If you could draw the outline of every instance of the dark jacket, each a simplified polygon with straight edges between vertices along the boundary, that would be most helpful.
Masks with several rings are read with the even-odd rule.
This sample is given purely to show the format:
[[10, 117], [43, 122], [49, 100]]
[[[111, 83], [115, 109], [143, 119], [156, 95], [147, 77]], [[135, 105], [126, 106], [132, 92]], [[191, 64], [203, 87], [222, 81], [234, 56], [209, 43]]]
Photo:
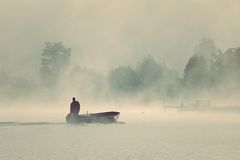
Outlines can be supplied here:
[[77, 114], [79, 114], [80, 108], [80, 103], [77, 101], [73, 101], [70, 106], [70, 113]]

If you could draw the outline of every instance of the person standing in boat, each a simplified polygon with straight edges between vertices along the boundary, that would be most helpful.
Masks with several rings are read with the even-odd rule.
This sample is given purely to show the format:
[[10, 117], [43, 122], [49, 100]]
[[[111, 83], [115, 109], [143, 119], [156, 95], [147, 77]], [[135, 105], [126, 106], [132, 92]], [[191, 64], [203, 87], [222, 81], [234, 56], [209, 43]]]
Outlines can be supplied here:
[[72, 102], [70, 106], [70, 114], [79, 115], [80, 107], [80, 103], [77, 101], [76, 100], [74, 96], [72, 99]]

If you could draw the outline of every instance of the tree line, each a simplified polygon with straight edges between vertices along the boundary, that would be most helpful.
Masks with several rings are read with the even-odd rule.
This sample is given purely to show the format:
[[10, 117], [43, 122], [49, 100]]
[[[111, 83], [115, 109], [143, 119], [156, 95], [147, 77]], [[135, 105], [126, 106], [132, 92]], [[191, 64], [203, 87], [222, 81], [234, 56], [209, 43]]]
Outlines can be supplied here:
[[134, 67], [130, 66], [121, 66], [111, 69], [107, 75], [103, 75], [82, 66], [76, 65], [71, 65], [71, 48], [67, 48], [60, 42], [46, 42], [41, 54], [41, 65], [39, 66], [40, 80], [34, 83], [30, 80], [10, 77], [3, 70], [0, 74], [0, 79], [1, 97], [20, 97], [24, 95], [28, 96], [45, 89], [46, 92], [50, 91], [56, 91], [55, 94], [59, 91], [58, 89], [74, 90], [76, 94], [90, 96], [97, 98], [121, 99], [123, 97], [138, 97], [143, 100], [149, 101], [157, 99], [160, 100], [170, 100], [189, 97], [196, 98], [202, 95], [224, 93], [239, 93], [240, 85], [239, 86], [240, 74], [239, 68], [240, 66], [240, 47], [228, 49], [224, 52], [218, 49], [210, 38], [203, 38], [200, 42], [194, 49], [193, 53], [185, 65], [183, 73], [179, 74], [177, 70], [170, 68], [163, 63], [159, 63], [151, 56], [145, 57]]

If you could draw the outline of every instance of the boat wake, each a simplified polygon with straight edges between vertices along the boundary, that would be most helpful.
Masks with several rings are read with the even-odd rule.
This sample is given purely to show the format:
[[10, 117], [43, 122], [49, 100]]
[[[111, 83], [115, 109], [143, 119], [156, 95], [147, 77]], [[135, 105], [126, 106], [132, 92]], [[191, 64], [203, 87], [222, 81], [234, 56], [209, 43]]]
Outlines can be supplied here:
[[[67, 123], [61, 123], [45, 122], [0, 122], [0, 127], [11, 126], [40, 126], [55, 125], [64, 125]], [[119, 122], [109, 123], [105, 123], [108, 124], [125, 124], [125, 122], [117, 121]], [[83, 126], [85, 123], [82, 123]], [[99, 123], [102, 124], [106, 124], [104, 123]]]
[[36, 126], [43, 125], [61, 125], [66, 123], [59, 123], [45, 122], [0, 122], [0, 127], [7, 126], [29, 126], [32, 125], [30, 126], [38, 125]]

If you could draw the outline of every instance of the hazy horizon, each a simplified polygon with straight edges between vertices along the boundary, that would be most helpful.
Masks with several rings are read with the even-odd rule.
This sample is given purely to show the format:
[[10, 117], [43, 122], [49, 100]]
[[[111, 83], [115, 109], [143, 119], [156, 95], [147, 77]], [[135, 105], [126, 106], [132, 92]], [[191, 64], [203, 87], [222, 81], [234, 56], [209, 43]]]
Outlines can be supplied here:
[[181, 74], [187, 61], [193, 55], [193, 49], [203, 37], [209, 37], [214, 40], [217, 47], [223, 51], [227, 49], [240, 46], [239, 38], [240, 27], [240, 23], [237, 16], [240, 12], [238, 8], [240, 1], [231, 0], [220, 1], [215, 0], [207, 1], [198, 0], [190, 1], [186, 0], [182, 1], [140, 1], [135, 0], [118, 2], [105, 0], [100, 2], [95, 0], [87, 1], [33, 1], [25, 0], [20, 2], [12, 0], [0, 2], [0, 18], [1, 22], [0, 53], [1, 70], [13, 75], [22, 76], [22, 75], [37, 76], [39, 71], [41, 51], [46, 41], [61, 42], [72, 50], [71, 62], [85, 67], [93, 69], [101, 73], [107, 73], [111, 69], [121, 65], [135, 65], [144, 57], [150, 55], [154, 57], [158, 62], [165, 63], [171, 68], [176, 68]]
[[[0, 160], [64, 160], [68, 159], [101, 160], [208, 160], [237, 160], [240, 156], [239, 150], [240, 146], [240, 100], [240, 19], [240, 0], [126, 0], [120, 1], [106, 0], [3, 0], [0, 3], [0, 153]], [[80, 111], [77, 101], [72, 104], [72, 96], [80, 103]]]
[[[220, 2], [216, 0], [207, 1], [197, 0], [170, 1], [162, 0], [140, 1], [134, 0], [118, 2], [105, 0], [100, 2], [95, 0], [85, 1], [67, 0], [36, 1], [24, 0], [20, 2], [15, 0], [0, 2], [1, 35], [0, 40], [0, 98], [7, 99], [16, 98], [23, 96], [23, 101], [30, 99], [34, 101], [45, 99], [53, 99], [58, 96], [66, 100], [74, 96], [84, 100], [90, 97], [95, 101], [102, 99], [107, 102], [116, 97], [121, 97], [117, 100], [126, 101], [125, 97], [138, 101], [150, 101], [154, 99], [164, 102], [170, 101], [178, 103], [188, 98], [193, 102], [199, 97], [207, 97], [207, 99], [220, 100], [230, 103], [239, 98], [238, 83], [238, 77], [233, 74], [237, 71], [231, 63], [238, 63], [234, 57], [226, 57], [226, 73], [229, 73], [229, 77], [225, 76], [225, 69], [214, 70], [218, 64], [217, 59], [209, 69], [203, 60], [201, 65], [195, 68], [188, 63], [196, 53], [196, 48], [204, 38], [210, 39], [210, 50], [219, 50], [223, 53], [230, 48], [236, 48], [240, 46], [239, 37], [240, 39], [240, 23], [237, 16], [240, 12], [238, 8], [240, 2], [235, 0], [224, 0]], [[43, 66], [42, 61], [45, 42], [61, 42], [65, 48], [71, 48], [70, 61], [67, 72], [56, 69], [60, 66], [55, 66], [55, 77], [50, 75], [41, 77]], [[200, 76], [203, 80], [197, 83], [198, 77], [194, 75], [189, 79], [186, 74], [189, 68], [193, 74], [199, 67], [205, 69], [208, 75], [201, 71]], [[43, 85], [44, 80], [52, 78], [53, 87]], [[203, 81], [206, 76], [207, 82]], [[202, 88], [200, 95], [198, 91]], [[218, 55], [220, 60], [222, 55]], [[206, 84], [203, 88], [202, 84]]]

